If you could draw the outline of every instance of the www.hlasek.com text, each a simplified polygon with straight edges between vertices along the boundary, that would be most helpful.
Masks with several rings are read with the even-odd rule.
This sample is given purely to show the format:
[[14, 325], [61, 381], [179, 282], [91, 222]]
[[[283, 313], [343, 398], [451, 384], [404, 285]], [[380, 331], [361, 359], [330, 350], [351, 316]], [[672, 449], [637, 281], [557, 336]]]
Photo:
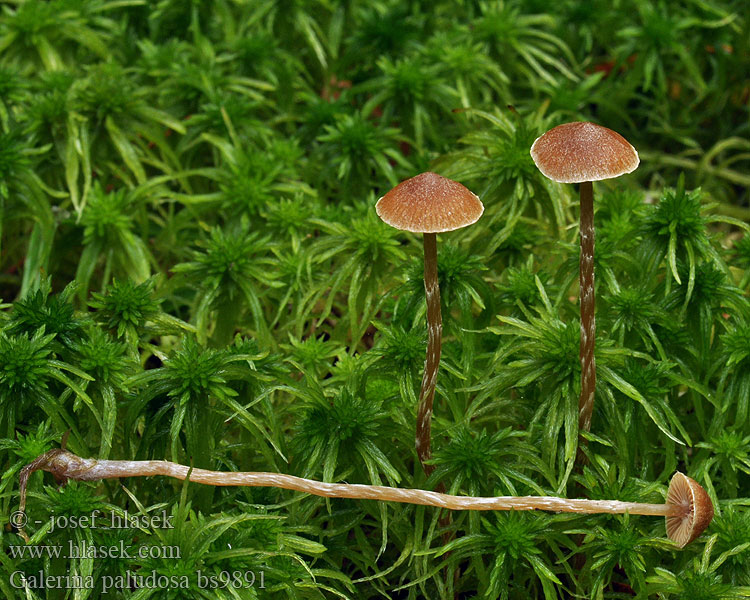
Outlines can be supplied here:
[[107, 545], [98, 545], [82, 540], [78, 541], [68, 540], [67, 551], [64, 545], [9, 545], [9, 555], [15, 559], [33, 558], [66, 559], [93, 559], [97, 560], [106, 559], [181, 559], [181, 548], [177, 545], [148, 545], [132, 546], [121, 539], [117, 544]]

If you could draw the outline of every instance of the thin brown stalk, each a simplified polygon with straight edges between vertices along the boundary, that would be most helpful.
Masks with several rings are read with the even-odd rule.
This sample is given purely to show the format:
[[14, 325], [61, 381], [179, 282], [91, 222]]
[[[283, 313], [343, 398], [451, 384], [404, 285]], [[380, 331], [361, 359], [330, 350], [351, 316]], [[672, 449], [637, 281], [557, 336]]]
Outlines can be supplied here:
[[430, 476], [435, 467], [426, 463], [431, 457], [431, 419], [433, 408], [433, 402], [441, 353], [442, 331], [442, 320], [440, 302], [440, 294], [438, 281], [437, 242], [435, 233], [424, 233], [424, 276], [426, 297], [428, 336], [426, 358], [420, 393], [416, 426], [416, 450], [426, 476]]
[[579, 402], [579, 431], [590, 431], [595, 394], [596, 382], [595, 349], [596, 325], [595, 318], [595, 290], [594, 257], [595, 240], [593, 198], [593, 186], [591, 182], [582, 182], [580, 186], [580, 241], [581, 245], [580, 262], [580, 309], [581, 313], [580, 342], [581, 388]]

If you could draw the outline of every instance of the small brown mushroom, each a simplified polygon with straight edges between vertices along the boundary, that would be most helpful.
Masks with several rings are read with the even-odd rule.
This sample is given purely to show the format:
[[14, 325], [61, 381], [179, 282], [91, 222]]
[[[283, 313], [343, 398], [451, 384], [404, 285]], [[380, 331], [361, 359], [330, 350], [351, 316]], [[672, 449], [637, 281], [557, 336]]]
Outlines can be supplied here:
[[683, 511], [679, 514], [666, 516], [666, 523], [667, 535], [677, 545], [682, 548], [699, 536], [712, 521], [714, 514], [713, 505], [705, 489], [693, 479], [677, 471], [671, 480], [667, 496], [667, 504], [681, 507]]
[[596, 383], [595, 356], [595, 305], [594, 250], [595, 243], [593, 197], [593, 181], [613, 178], [633, 171], [639, 166], [639, 158], [637, 152], [621, 135], [607, 128], [588, 122], [572, 122], [555, 127], [536, 139], [531, 148], [531, 155], [537, 167], [547, 178], [560, 183], [580, 183], [580, 300], [581, 322], [580, 358], [581, 366], [581, 389], [579, 401], [579, 430], [589, 431], [593, 409]]
[[427, 309], [428, 341], [425, 366], [421, 387], [416, 426], [416, 449], [426, 475], [430, 475], [435, 468], [425, 462], [431, 458], [430, 439], [432, 406], [441, 352], [442, 324], [438, 278], [436, 234], [461, 228], [477, 222], [485, 209], [477, 196], [459, 183], [431, 172], [426, 172], [402, 182], [379, 199], [375, 207], [378, 215], [385, 223], [401, 230], [424, 234], [424, 256], [425, 266], [424, 275]]
[[699, 536], [712, 520], [714, 509], [708, 494], [696, 481], [677, 471], [672, 478], [665, 504], [625, 502], [616, 500], [594, 500], [536, 496], [519, 496], [477, 497], [451, 495], [427, 490], [395, 488], [386, 486], [324, 482], [302, 478], [282, 473], [253, 472], [219, 472], [200, 469], [160, 460], [139, 461], [84, 459], [64, 449], [51, 449], [21, 469], [19, 479], [20, 511], [14, 514], [22, 516], [18, 532], [28, 544], [30, 540], [23, 528], [27, 485], [30, 474], [38, 470], [51, 472], [59, 484], [65, 484], [69, 479], [87, 481], [125, 477], [160, 475], [207, 485], [222, 486], [258, 486], [288, 489], [323, 497], [336, 498], [365, 499], [415, 504], [455, 510], [537, 510], [589, 514], [634, 514], [666, 517], [667, 536], [679, 547], [683, 547]]

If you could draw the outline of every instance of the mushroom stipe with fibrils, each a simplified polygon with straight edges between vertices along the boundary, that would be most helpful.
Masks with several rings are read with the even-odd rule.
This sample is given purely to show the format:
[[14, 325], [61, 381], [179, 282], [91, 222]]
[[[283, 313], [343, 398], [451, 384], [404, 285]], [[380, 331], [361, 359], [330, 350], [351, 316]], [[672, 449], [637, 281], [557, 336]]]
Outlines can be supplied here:
[[581, 337], [580, 344], [581, 388], [579, 402], [579, 431], [589, 431], [593, 409], [596, 385], [595, 346], [596, 327], [595, 323], [594, 234], [593, 182], [617, 177], [635, 170], [639, 164], [639, 158], [635, 149], [619, 134], [607, 128], [588, 122], [572, 122], [555, 127], [536, 139], [531, 148], [530, 153], [537, 167], [548, 178], [559, 183], [580, 183], [580, 295]]
[[[667, 536], [679, 547], [683, 547], [699, 536], [711, 522], [714, 512], [713, 504], [705, 490], [693, 479], [679, 472], [671, 478], [665, 504], [638, 503], [607, 500], [567, 499], [558, 497], [524, 496], [475, 497], [450, 495], [426, 490], [394, 488], [385, 486], [321, 482], [285, 474], [260, 472], [220, 472], [194, 468], [166, 461], [141, 461], [84, 459], [62, 448], [56, 448], [48, 451], [23, 468], [19, 475], [20, 514], [25, 510], [27, 482], [32, 472], [39, 470], [51, 472], [58, 484], [63, 485], [69, 480], [90, 481], [113, 478], [144, 476], [166, 476], [195, 483], [218, 486], [234, 486], [273, 487], [297, 491], [323, 497], [378, 500], [431, 506], [453, 510], [533, 510], [593, 514], [599, 513], [665, 516]], [[21, 526], [18, 533], [29, 543], [29, 538]]]
[[379, 199], [375, 207], [378, 215], [385, 223], [400, 230], [424, 234], [424, 276], [427, 311], [428, 338], [425, 364], [420, 393], [417, 417], [415, 443], [418, 456], [426, 475], [430, 476], [435, 466], [426, 463], [431, 457], [431, 419], [434, 395], [440, 361], [442, 337], [442, 321], [438, 278], [437, 245], [436, 234], [455, 230], [472, 224], [478, 220], [484, 211], [484, 207], [479, 198], [460, 183], [431, 172], [426, 172], [402, 182]]

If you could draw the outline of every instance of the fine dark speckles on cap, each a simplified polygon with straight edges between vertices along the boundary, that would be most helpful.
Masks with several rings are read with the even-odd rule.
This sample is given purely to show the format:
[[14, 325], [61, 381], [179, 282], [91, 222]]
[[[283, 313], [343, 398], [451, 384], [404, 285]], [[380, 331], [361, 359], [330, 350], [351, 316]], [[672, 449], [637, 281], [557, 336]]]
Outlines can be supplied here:
[[483, 213], [484, 208], [479, 198], [460, 183], [431, 172], [427, 172], [402, 182], [380, 198], [376, 205], [376, 212], [384, 222], [398, 229], [419, 233], [437, 233], [458, 229], [476, 222]]
[[539, 170], [548, 178], [561, 183], [578, 183], [612, 178], [631, 172], [639, 166], [639, 158], [636, 151], [623, 136], [607, 128], [588, 122], [572, 122], [555, 127], [538, 138], [531, 147], [531, 155]]

